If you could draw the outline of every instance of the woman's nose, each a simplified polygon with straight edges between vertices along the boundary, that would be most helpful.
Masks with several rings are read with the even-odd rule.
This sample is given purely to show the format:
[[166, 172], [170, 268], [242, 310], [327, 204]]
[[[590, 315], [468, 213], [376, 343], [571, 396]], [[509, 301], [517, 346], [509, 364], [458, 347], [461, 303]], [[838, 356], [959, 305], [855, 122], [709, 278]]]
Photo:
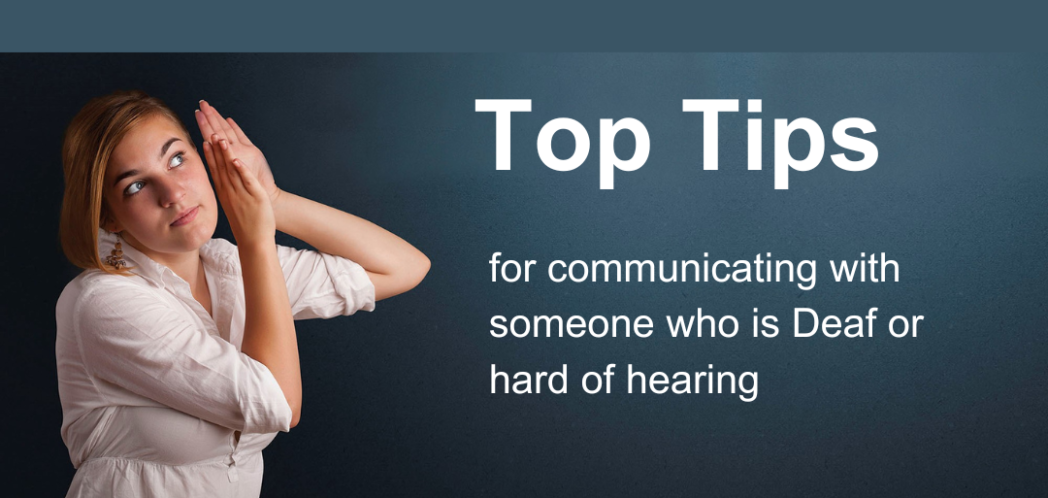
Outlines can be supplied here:
[[181, 182], [171, 179], [171, 180], [160, 181], [160, 196], [159, 200], [162, 207], [168, 207], [177, 203], [186, 195], [186, 190]]

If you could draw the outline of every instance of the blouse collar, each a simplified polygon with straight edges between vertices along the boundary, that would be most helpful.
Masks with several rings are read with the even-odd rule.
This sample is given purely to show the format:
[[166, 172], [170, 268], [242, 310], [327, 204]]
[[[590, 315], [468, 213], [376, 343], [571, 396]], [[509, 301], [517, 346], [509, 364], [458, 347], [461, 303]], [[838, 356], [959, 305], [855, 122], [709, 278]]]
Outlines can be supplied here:
[[[174, 282], [186, 282], [166, 266], [155, 261], [114, 234], [103, 229], [99, 229], [98, 243], [99, 253], [103, 260], [114, 250], [116, 242], [120, 241], [123, 258], [131, 269], [131, 273], [139, 276], [162, 289]], [[221, 239], [211, 239], [200, 248], [201, 259], [207, 271], [220, 274], [227, 277], [240, 277], [239, 258], [233, 245]]]

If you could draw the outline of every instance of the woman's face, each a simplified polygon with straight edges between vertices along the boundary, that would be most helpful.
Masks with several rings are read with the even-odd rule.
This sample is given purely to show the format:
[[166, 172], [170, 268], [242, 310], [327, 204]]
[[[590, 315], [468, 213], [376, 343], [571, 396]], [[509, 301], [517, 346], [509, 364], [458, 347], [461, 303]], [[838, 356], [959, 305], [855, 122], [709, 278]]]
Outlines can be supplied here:
[[163, 262], [178, 254], [196, 251], [213, 236], [217, 222], [217, 202], [203, 162], [178, 125], [164, 115], [154, 115], [146, 118], [126, 134], [114, 150], [105, 176], [104, 195], [111, 218], [104, 222], [107, 230], [121, 233], [124, 239], [134, 247], [159, 262]]

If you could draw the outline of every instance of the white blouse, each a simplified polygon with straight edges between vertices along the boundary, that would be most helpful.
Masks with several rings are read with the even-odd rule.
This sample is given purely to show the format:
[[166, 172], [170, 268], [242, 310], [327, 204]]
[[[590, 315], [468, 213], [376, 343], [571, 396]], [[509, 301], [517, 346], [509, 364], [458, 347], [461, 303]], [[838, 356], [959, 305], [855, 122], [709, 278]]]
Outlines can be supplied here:
[[[66, 286], [56, 307], [57, 327], [56, 355], [63, 420], [61, 432], [76, 473], [66, 497], [256, 497], [260, 494], [263, 466], [261, 451], [275, 438], [277, 431], [288, 431], [293, 414], [269, 368], [240, 352], [245, 325], [245, 298], [238, 252], [233, 243], [215, 238], [199, 249], [212, 301], [213, 318], [192, 296], [189, 285], [172, 271], [123, 242], [124, 260], [134, 268], [135, 277], [112, 275], [96, 270], [85, 271]], [[374, 287], [363, 268], [350, 260], [317, 252], [277, 246], [295, 319], [324, 318], [374, 310]], [[100, 255], [109, 255], [117, 237], [100, 230]]]

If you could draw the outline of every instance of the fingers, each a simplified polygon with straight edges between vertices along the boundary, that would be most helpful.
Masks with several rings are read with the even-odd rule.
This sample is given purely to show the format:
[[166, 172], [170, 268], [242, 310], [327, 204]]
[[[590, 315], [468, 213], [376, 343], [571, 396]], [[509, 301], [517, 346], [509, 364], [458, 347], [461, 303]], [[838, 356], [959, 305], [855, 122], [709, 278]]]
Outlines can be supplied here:
[[268, 194], [251, 171], [247, 167], [245, 163], [234, 155], [231, 146], [223, 138], [219, 141], [223, 154], [223, 159], [227, 169], [231, 184], [233, 185], [238, 194], [244, 193], [259, 200], [268, 200]]
[[243, 143], [249, 145], [253, 145], [241, 129], [231, 117], [227, 117], [226, 120], [235, 133], [238, 140]]
[[201, 108], [195, 114], [203, 137], [209, 137], [216, 133], [225, 138], [233, 144], [239, 142], [249, 145], [253, 145], [246, 135], [236, 122], [231, 117], [223, 118], [219, 112], [215, 108], [202, 99], [199, 103]]
[[202, 136], [205, 141], [208, 141], [215, 132], [209, 122], [206, 114], [199, 109], [195, 110], [195, 117]]
[[217, 110], [205, 101], [201, 99], [200, 103], [200, 114], [204, 115], [213, 133], [219, 134], [221, 138], [224, 138], [231, 143], [237, 143], [237, 136], [233, 129], [218, 112]]
[[242, 181], [245, 189], [250, 195], [260, 200], [269, 200], [268, 193], [264, 190], [259, 182], [253, 175], [251, 171], [247, 167], [245, 163], [238, 158], [233, 160], [234, 168]]
[[244, 179], [243, 168], [235, 165], [234, 161], [236, 158], [228, 141], [221, 137], [218, 141], [221, 152], [222, 159], [230, 185], [239, 193], [249, 191], [245, 184]]
[[224, 174], [220, 174], [219, 169], [214, 152], [213, 147], [209, 141], [205, 141], [203, 147], [205, 158], [208, 165], [211, 176], [217, 190], [222, 189], [224, 184], [222, 181]]
[[233, 167], [227, 159], [228, 143], [221, 135], [216, 133], [211, 136], [210, 146], [215, 162], [215, 168], [217, 176], [221, 178], [221, 184], [225, 193], [228, 194], [235, 193], [237, 189], [234, 180], [235, 173], [230, 171]]

